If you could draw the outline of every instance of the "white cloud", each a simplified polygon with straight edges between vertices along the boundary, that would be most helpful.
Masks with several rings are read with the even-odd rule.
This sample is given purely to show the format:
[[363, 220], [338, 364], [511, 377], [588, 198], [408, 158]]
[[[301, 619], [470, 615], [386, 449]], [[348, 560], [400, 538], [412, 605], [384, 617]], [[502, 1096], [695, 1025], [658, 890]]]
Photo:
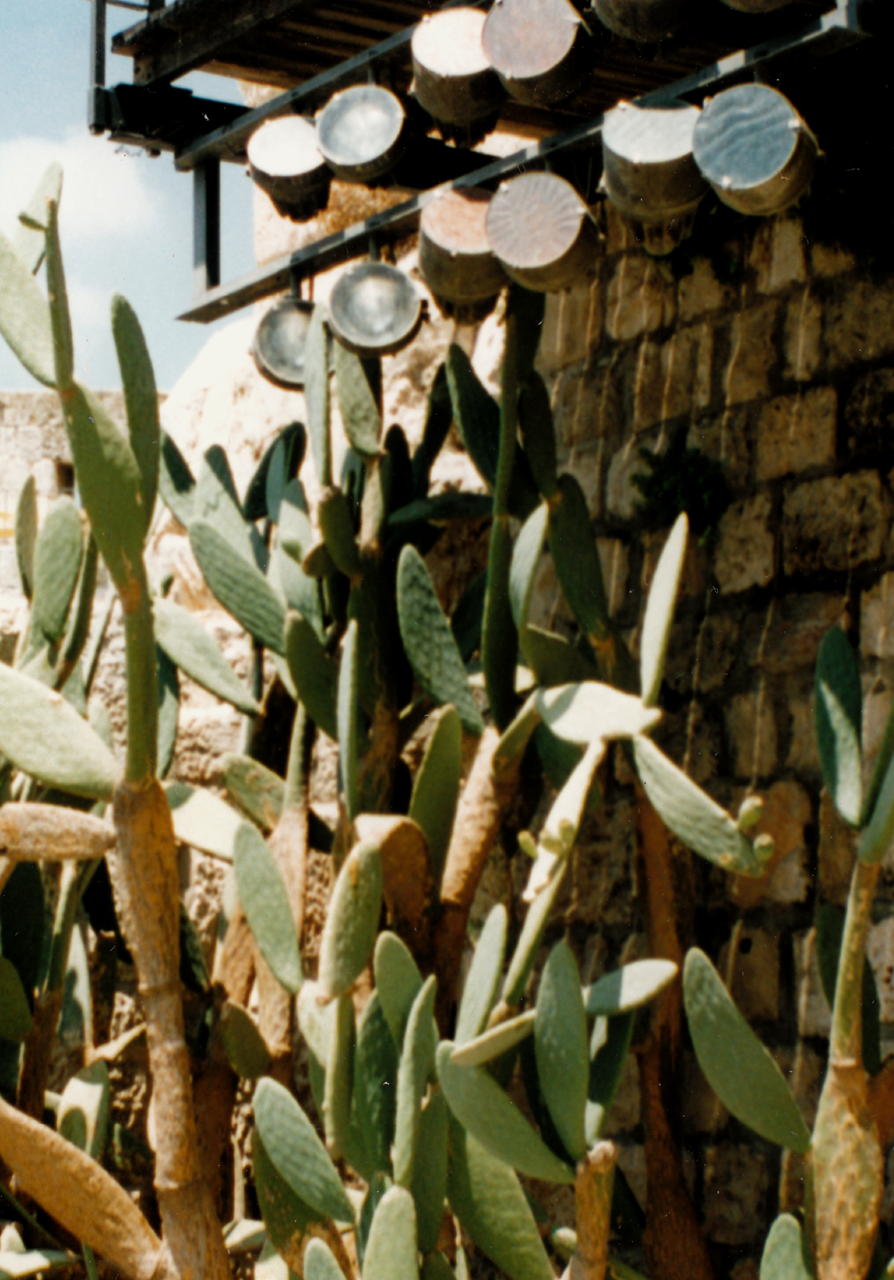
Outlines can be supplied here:
[[60, 222], [64, 246], [91, 241], [123, 240], [150, 233], [166, 212], [166, 199], [153, 179], [151, 158], [116, 147], [106, 139], [77, 132], [60, 141], [41, 137], [20, 137], [0, 142], [0, 226], [8, 230], [14, 227], [19, 210], [26, 204], [44, 171], [55, 160], [63, 166], [64, 180]]

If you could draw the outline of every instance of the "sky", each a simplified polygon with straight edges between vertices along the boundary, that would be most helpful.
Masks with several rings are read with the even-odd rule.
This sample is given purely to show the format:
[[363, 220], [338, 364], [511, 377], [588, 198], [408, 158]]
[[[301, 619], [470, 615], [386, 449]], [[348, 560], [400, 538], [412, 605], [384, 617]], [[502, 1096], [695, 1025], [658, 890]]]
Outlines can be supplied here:
[[[62, 163], [65, 172], [60, 223], [75, 335], [78, 377], [89, 387], [106, 390], [120, 385], [108, 319], [111, 296], [120, 292], [132, 303], [144, 327], [160, 390], [169, 390], [209, 336], [213, 327], [178, 321], [174, 318], [190, 305], [192, 285], [192, 177], [176, 172], [170, 152], [153, 159], [141, 150], [91, 136], [86, 125], [90, 62], [90, 0], [0, 0], [0, 46], [4, 53], [0, 90], [0, 229], [8, 236], [43, 172], [54, 159]], [[222, 274], [224, 281], [252, 268], [251, 183], [241, 166], [224, 165], [222, 179]], [[0, 340], [0, 392], [37, 386]], [[235, 85], [219, 77], [191, 76], [178, 83], [206, 96], [239, 101]], [[129, 82], [131, 60], [108, 54], [107, 83]], [[130, 24], [138, 15], [125, 9], [109, 8], [109, 34]]]

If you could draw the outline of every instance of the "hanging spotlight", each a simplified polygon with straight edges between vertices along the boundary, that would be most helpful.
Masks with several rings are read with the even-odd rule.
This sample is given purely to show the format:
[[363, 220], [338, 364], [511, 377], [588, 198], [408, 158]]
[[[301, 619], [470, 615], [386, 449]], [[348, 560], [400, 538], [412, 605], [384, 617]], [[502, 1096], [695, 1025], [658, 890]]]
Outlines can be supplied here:
[[317, 135], [321, 153], [336, 175], [344, 180], [364, 183], [373, 181], [387, 173], [401, 155], [401, 139], [405, 121], [404, 109], [398, 98], [388, 90], [372, 84], [353, 86], [333, 95], [317, 116]]
[[699, 115], [699, 108], [683, 102], [672, 102], [656, 107], [643, 107], [627, 102], [622, 102], [606, 114], [602, 134], [604, 166], [602, 184], [609, 198], [622, 214], [633, 222], [646, 250], [654, 254], [669, 253], [689, 233], [696, 210], [708, 187], [693, 158], [693, 134]]
[[349, 268], [336, 283], [329, 298], [329, 325], [334, 335], [345, 347], [363, 357], [391, 354], [405, 345], [414, 335], [421, 321], [421, 299], [409, 278], [397, 268], [378, 261], [363, 261]]
[[332, 174], [321, 154], [314, 125], [300, 116], [282, 116], [264, 123], [250, 136], [246, 149], [251, 177], [260, 188], [265, 191], [281, 214], [294, 220], [306, 220], [324, 208], [328, 199]]
[[694, 131], [693, 141], [695, 161], [721, 201], [740, 212], [753, 215], [768, 215], [777, 213], [800, 198], [811, 180], [818, 149], [814, 136], [789, 100], [777, 90], [763, 84], [745, 84], [726, 90], [707, 100]]
[[290, 391], [304, 386], [304, 355], [307, 334], [314, 305], [295, 296], [287, 296], [276, 302], [263, 316], [255, 333], [251, 352], [259, 372], [269, 381]]
[[585, 58], [586, 33], [578, 12], [568, 0], [496, 0], [485, 20], [482, 38], [484, 51], [510, 95], [518, 101], [535, 105], [556, 102], [572, 93], [578, 87], [588, 68]]
[[501, 289], [506, 283], [506, 277], [491, 248], [486, 231], [486, 216], [492, 193], [476, 188], [447, 190], [426, 205], [421, 214], [419, 226], [419, 269], [442, 311], [455, 317], [462, 322], [480, 319], [490, 311]]
[[482, 32], [486, 16], [481, 10], [465, 6], [458, 6], [423, 17], [414, 30], [411, 43], [414, 78], [412, 91], [422, 107], [437, 121], [454, 126], [468, 126], [493, 116], [504, 99], [504, 92], [482, 45]]
[[487, 213], [487, 232], [491, 247], [509, 276], [523, 286], [536, 291], [549, 292], [566, 289], [591, 274], [595, 266], [599, 242], [596, 229], [586, 204], [573, 186], [563, 178], [549, 172], [532, 172], [519, 175], [503, 183], [494, 195]]

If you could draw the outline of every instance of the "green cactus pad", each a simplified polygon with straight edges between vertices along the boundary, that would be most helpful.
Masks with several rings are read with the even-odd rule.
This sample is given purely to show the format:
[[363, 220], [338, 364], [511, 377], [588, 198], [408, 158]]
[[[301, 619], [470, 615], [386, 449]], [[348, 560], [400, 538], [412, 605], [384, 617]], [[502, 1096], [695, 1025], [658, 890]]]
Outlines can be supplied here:
[[544, 722], [554, 734], [563, 739], [583, 745], [589, 744], [599, 737], [605, 740], [632, 737], [650, 731], [658, 724], [662, 714], [657, 709], [645, 706], [640, 697], [624, 693], [610, 685], [596, 681], [586, 681], [579, 684], [564, 685], [540, 691], [537, 696], [536, 705]]
[[376, 988], [385, 1018], [397, 1047], [402, 1045], [406, 1023], [410, 1009], [423, 983], [422, 976], [412, 955], [407, 947], [397, 935], [388, 931], [382, 931], [376, 940], [373, 963]]
[[349, 990], [369, 960], [375, 943], [382, 903], [382, 868], [380, 850], [373, 844], [361, 842], [352, 849], [344, 861], [334, 886], [320, 943], [319, 974], [320, 993], [323, 999], [333, 999]]
[[393, 1138], [395, 1114], [395, 1086], [398, 1064], [397, 1049], [377, 992], [373, 991], [359, 1019], [354, 1064], [353, 1099], [352, 1104], [353, 1122], [364, 1148], [368, 1170], [357, 1169], [368, 1180], [376, 1172], [391, 1173], [390, 1151]]
[[604, 1122], [619, 1087], [633, 1035], [635, 1014], [629, 1013], [610, 1017], [596, 1017], [590, 1041], [590, 1053], [591, 1057], [585, 1118], [586, 1145], [592, 1146], [601, 1138]]
[[416, 1213], [411, 1194], [402, 1187], [394, 1186], [387, 1190], [376, 1207], [363, 1256], [362, 1280], [418, 1280]]
[[31, 677], [0, 664], [0, 752], [17, 767], [46, 785], [95, 799], [110, 799], [116, 784], [118, 769], [111, 752], [96, 732], [62, 696]]
[[683, 989], [686, 1014], [697, 1058], [707, 1080], [721, 1101], [734, 1116], [765, 1138], [798, 1152], [806, 1151], [810, 1143], [810, 1134], [780, 1069], [735, 1006], [714, 967], [702, 951], [693, 947], [687, 954], [683, 974]]
[[143, 577], [142, 556], [146, 519], [139, 469], [131, 446], [100, 402], [91, 393], [76, 386], [62, 402], [80, 496], [88, 515], [95, 540], [116, 587], [128, 600]]
[[765, 868], [765, 862], [757, 853], [753, 844], [739, 830], [735, 820], [663, 754], [651, 740], [641, 737], [634, 740], [633, 747], [637, 772], [651, 804], [668, 827], [681, 841], [698, 854], [726, 870], [743, 875], [760, 876]]
[[435, 1249], [441, 1230], [446, 1195], [448, 1160], [448, 1109], [442, 1091], [432, 1091], [426, 1100], [420, 1114], [417, 1148], [423, 1157], [414, 1161], [411, 1190], [416, 1207], [419, 1245], [423, 1254]]
[[496, 1156], [520, 1172], [546, 1181], [569, 1184], [574, 1182], [574, 1170], [549, 1149], [507, 1095], [487, 1072], [480, 1068], [458, 1066], [452, 1061], [453, 1043], [447, 1040], [439, 1045], [436, 1057], [438, 1076], [452, 1113], [467, 1130]]
[[522, 928], [508, 967], [502, 990], [502, 999], [512, 1006], [517, 1005], [521, 998], [545, 929], [565, 877], [568, 866], [568, 859], [556, 859], [548, 870], [545, 881], [528, 908]]
[[499, 408], [496, 402], [485, 390], [474, 371], [467, 354], [455, 344], [449, 348], [446, 364], [447, 379], [455, 422], [464, 445], [473, 463], [491, 489], [496, 477], [499, 434]]
[[813, 1280], [813, 1272], [805, 1257], [806, 1251], [799, 1222], [790, 1214], [781, 1214], [772, 1224], [764, 1246], [760, 1264], [760, 1280]]
[[446, 439], [453, 420], [453, 411], [447, 380], [446, 365], [442, 362], [437, 369], [430, 388], [422, 437], [412, 458], [413, 492], [418, 497], [423, 497], [428, 493], [430, 469]]
[[46, 245], [47, 211], [48, 201], [59, 204], [62, 188], [63, 172], [59, 162], [53, 162], [43, 174], [26, 208], [19, 213], [19, 223], [13, 240], [14, 248], [31, 273], [36, 274], [45, 259]]
[[156, 773], [159, 778], [165, 777], [171, 765], [177, 738], [180, 704], [180, 688], [177, 667], [157, 645], [155, 650], [158, 699]]
[[600, 559], [592, 531], [585, 497], [578, 481], [568, 473], [559, 477], [557, 497], [550, 503], [549, 544], [558, 577], [568, 604], [587, 637], [599, 639], [607, 635], [608, 613]]
[[515, 1047], [533, 1033], [536, 1014], [535, 1010], [529, 1009], [515, 1016], [500, 1022], [462, 1043], [457, 1043], [453, 1053], [453, 1061], [459, 1066], [479, 1066], [492, 1061]]
[[489, 912], [476, 945], [464, 983], [456, 1020], [455, 1039], [457, 1046], [463, 1046], [482, 1032], [499, 993], [508, 931], [508, 912], [503, 904], [498, 903]]
[[228, 861], [233, 861], [238, 834], [247, 825], [238, 812], [216, 794], [206, 789], [179, 782], [166, 783], [165, 790], [171, 812], [176, 838], [181, 842]]
[[0, 279], [4, 281], [0, 296], [0, 332], [25, 369], [48, 388], [56, 385], [55, 363], [52, 328], [48, 303], [29, 268], [6, 237], [0, 233]]
[[586, 988], [584, 996], [587, 1015], [613, 1015], [630, 1011], [650, 1001], [670, 984], [678, 974], [678, 967], [673, 961], [661, 959], [645, 959], [629, 963], [618, 969], [605, 974]]
[[159, 492], [168, 509], [185, 529], [189, 527], [195, 514], [195, 479], [188, 464], [171, 436], [162, 431], [159, 465]]
[[318, 506], [318, 517], [320, 529], [326, 548], [336, 568], [350, 578], [354, 578], [360, 571], [360, 559], [354, 531], [353, 519], [348, 498], [340, 489], [328, 488], [323, 495]]
[[658, 699], [663, 673], [670, 628], [686, 551], [688, 532], [688, 518], [681, 512], [668, 536], [655, 569], [649, 591], [640, 637], [640, 683], [642, 700], [648, 706], [654, 705]]
[[221, 605], [239, 621], [252, 636], [275, 653], [282, 654], [284, 650], [285, 609], [281, 600], [254, 563], [236, 553], [231, 544], [212, 525], [202, 520], [194, 520], [189, 529], [190, 543], [209, 588]]
[[310, 1121], [294, 1097], [281, 1085], [269, 1077], [264, 1077], [257, 1084], [253, 1098], [253, 1108], [257, 1132], [273, 1167], [297, 1197], [322, 1218], [353, 1224], [354, 1213], [337, 1171]]
[[0, 1039], [19, 1043], [28, 1035], [32, 1028], [32, 1019], [28, 999], [17, 971], [9, 959], [0, 955]]
[[437, 1030], [434, 1020], [434, 1006], [437, 984], [436, 975], [430, 975], [418, 993], [409, 1012], [398, 1066], [395, 1133], [393, 1155], [394, 1180], [399, 1185], [411, 1188], [420, 1127], [420, 1109], [429, 1078], [432, 1074], [437, 1044]]
[[555, 433], [548, 389], [540, 375], [531, 371], [521, 389], [518, 401], [518, 426], [523, 448], [538, 490], [545, 499], [552, 498], [556, 492], [558, 483]]
[[83, 551], [83, 530], [78, 509], [69, 498], [61, 498], [54, 503], [39, 530], [34, 548], [32, 617], [33, 623], [47, 642], [54, 643], [62, 637], [77, 584]]
[[489, 517], [492, 511], [492, 500], [489, 495], [451, 490], [413, 501], [394, 510], [388, 517], [389, 525], [399, 527], [418, 523], [423, 521], [442, 522], [456, 520], [483, 520]]
[[27, 477], [20, 491], [17, 502], [15, 518], [15, 543], [17, 563], [23, 593], [30, 601], [33, 591], [35, 547], [38, 533], [38, 521], [36, 491], [36, 484], [33, 474]]
[[61, 391], [68, 391], [73, 384], [74, 370], [74, 348], [67, 288], [58, 230], [58, 202], [49, 200], [46, 207], [46, 273], [55, 362], [56, 386]]
[[159, 451], [160, 433], [158, 395], [153, 368], [141, 326], [135, 314], [127, 300], [117, 295], [112, 299], [112, 329], [122, 381], [130, 442], [139, 468], [147, 530], [151, 520], [157, 495], [160, 459]]
[[314, 309], [305, 342], [304, 365], [305, 369], [304, 394], [311, 451], [319, 484], [325, 486], [331, 483], [331, 455], [329, 359], [330, 339], [326, 325], [324, 308], [318, 304]]
[[329, 1247], [323, 1240], [317, 1237], [312, 1237], [307, 1244], [304, 1256], [304, 1280], [345, 1280], [344, 1275]]
[[576, 1163], [585, 1153], [584, 1115], [588, 1089], [589, 1059], [586, 1019], [577, 963], [567, 943], [563, 939], [552, 948], [545, 964], [538, 990], [534, 1031], [534, 1045], [539, 1086], [555, 1128], [569, 1157]]
[[361, 359], [337, 341], [333, 347], [333, 365], [335, 373], [337, 396], [345, 433], [352, 447], [362, 456], [372, 458], [379, 452], [382, 423], [377, 399]]
[[311, 718], [333, 740], [338, 740], [337, 710], [338, 666], [326, 653], [313, 626], [300, 614], [291, 611], [287, 614], [285, 634], [285, 655], [296, 692]]
[[483, 722], [472, 694], [462, 659], [422, 557], [413, 547], [408, 545], [401, 552], [398, 568], [398, 614], [401, 636], [407, 656], [419, 682], [428, 694], [438, 703], [449, 703], [455, 706], [465, 730], [478, 736], [483, 730]]
[[336, 695], [336, 722], [339, 751], [340, 783], [343, 801], [347, 815], [353, 819], [359, 811], [360, 805], [359, 791], [360, 743], [359, 707], [360, 663], [359, 628], [357, 620], [352, 619], [347, 628], [343, 640]]
[[355, 1029], [353, 1005], [350, 995], [342, 994], [334, 1000], [324, 1086], [323, 1115], [327, 1150], [337, 1159], [343, 1158], [355, 1163], [351, 1158], [351, 1078], [353, 1067], [355, 1040]]
[[105, 1061], [98, 1060], [84, 1067], [68, 1080], [62, 1092], [56, 1112], [56, 1128], [61, 1135], [96, 1159], [101, 1160], [105, 1149], [109, 1130], [111, 1094], [109, 1071]]
[[815, 677], [815, 714], [817, 743], [823, 777], [836, 808], [844, 820], [852, 825], [859, 824], [862, 812], [862, 763], [861, 736], [862, 698], [858, 665], [852, 649], [840, 628], [834, 626], [824, 637], [819, 649]]
[[194, 496], [194, 519], [201, 519], [214, 527], [232, 546], [240, 556], [250, 561], [256, 562], [254, 530], [244, 517], [227, 455], [221, 446], [215, 444], [205, 451], [199, 469]]
[[554, 1274], [529, 1204], [516, 1175], [504, 1160], [495, 1156], [458, 1122], [451, 1120], [447, 1195], [451, 1208], [465, 1231], [480, 1250], [511, 1280], [554, 1280]]
[[[550, 509], [542, 502], [525, 521], [514, 543], [509, 579], [509, 597], [514, 623], [522, 637], [526, 629], [532, 596], [545, 540]], [[522, 649], [527, 661], [528, 656], [522, 643]]]
[[226, 1000], [221, 1007], [218, 1024], [219, 1035], [228, 1061], [234, 1072], [243, 1079], [257, 1079], [269, 1069], [270, 1055], [259, 1028], [250, 1013], [239, 1004], [231, 1000]]
[[298, 992], [302, 982], [302, 969], [295, 927], [281, 875], [273, 854], [257, 830], [245, 822], [238, 827], [233, 848], [233, 859], [238, 895], [254, 939], [261, 953], [277, 980], [290, 992]]
[[260, 708], [222, 653], [214, 639], [194, 614], [166, 598], [158, 597], [153, 602], [156, 641], [172, 661], [198, 684], [219, 698], [247, 714], [259, 714]]
[[236, 754], [228, 754], [223, 757], [223, 782], [230, 798], [261, 830], [270, 831], [275, 827], [282, 812], [285, 792], [285, 782], [279, 776], [260, 762], [248, 756]]
[[461, 722], [454, 706], [445, 706], [432, 715], [433, 728], [427, 742], [423, 758], [415, 774], [408, 816], [419, 825], [425, 835], [435, 884], [439, 884], [451, 834], [459, 791], [462, 741]]

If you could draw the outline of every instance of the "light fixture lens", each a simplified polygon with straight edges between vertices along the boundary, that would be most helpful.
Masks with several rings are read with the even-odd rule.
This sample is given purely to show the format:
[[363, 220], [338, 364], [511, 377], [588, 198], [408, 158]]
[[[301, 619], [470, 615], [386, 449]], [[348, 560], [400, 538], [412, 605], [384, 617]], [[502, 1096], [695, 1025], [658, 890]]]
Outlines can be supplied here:
[[263, 376], [276, 385], [291, 389], [303, 387], [305, 343], [313, 309], [312, 303], [288, 296], [273, 305], [262, 318], [256, 331], [251, 353], [259, 370]]

